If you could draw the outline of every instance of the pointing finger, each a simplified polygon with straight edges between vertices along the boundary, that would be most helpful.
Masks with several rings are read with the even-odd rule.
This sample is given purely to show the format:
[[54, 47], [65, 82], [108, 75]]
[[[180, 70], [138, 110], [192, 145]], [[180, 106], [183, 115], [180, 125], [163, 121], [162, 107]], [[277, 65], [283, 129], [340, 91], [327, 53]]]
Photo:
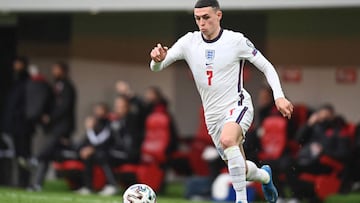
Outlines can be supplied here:
[[156, 48], [155, 50], [155, 54], [158, 55], [160, 55], [160, 51], [159, 48]]

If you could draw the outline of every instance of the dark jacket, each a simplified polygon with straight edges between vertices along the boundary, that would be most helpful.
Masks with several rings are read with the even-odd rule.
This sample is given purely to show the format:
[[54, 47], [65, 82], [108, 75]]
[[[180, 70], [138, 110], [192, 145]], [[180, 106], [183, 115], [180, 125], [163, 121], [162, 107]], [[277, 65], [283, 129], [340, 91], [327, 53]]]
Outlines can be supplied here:
[[142, 134], [144, 132], [145, 124], [146, 113], [145, 106], [143, 102], [139, 97], [135, 96], [134, 96], [129, 99], [130, 108], [130, 112], [135, 118], [139, 124], [139, 126]]
[[335, 121], [329, 122], [318, 123], [311, 127], [306, 125], [299, 132], [298, 139], [304, 147], [300, 152], [301, 155], [301, 151], [305, 152], [305, 151], [311, 143], [315, 142], [320, 144], [323, 148], [322, 154], [338, 160], [344, 162], [349, 158], [350, 152], [350, 136], [345, 133], [341, 130], [346, 126], [343, 124], [338, 124], [336, 120]]
[[3, 128], [4, 132], [14, 135], [20, 134], [24, 134], [28, 130], [25, 113], [26, 111], [26, 84], [29, 78], [28, 74], [25, 70], [18, 73], [15, 73], [13, 83], [10, 91], [7, 97], [5, 108], [4, 107]]
[[38, 76], [32, 77], [31, 78], [31, 79], [27, 81], [26, 86], [26, 118], [34, 124], [36, 124], [40, 121], [41, 117], [45, 114], [49, 114], [50, 112], [51, 105], [52, 99], [52, 90], [49, 84], [45, 79], [43, 76], [39, 75]]
[[[112, 136], [114, 140], [112, 151], [116, 151], [118, 153], [112, 153], [115, 155], [114, 158], [124, 159], [134, 161], [140, 160], [141, 147], [143, 140], [143, 135], [141, 132], [136, 116], [132, 115], [133, 114], [128, 114], [125, 118], [121, 119], [115, 119], [110, 123]], [[119, 153], [119, 157], [115, 156]]]
[[76, 92], [74, 87], [72, 83], [67, 79], [63, 79], [61, 80], [57, 80], [54, 85], [53, 89], [54, 93], [54, 99], [52, 109], [50, 115], [50, 133], [56, 136], [70, 137], [71, 133], [75, 130], [75, 114], [76, 96]]

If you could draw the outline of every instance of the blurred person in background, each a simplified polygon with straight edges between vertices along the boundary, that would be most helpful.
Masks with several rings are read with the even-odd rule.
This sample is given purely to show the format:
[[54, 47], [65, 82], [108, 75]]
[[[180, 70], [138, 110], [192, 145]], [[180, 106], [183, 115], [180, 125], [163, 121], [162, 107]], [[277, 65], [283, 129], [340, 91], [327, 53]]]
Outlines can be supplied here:
[[[285, 149], [278, 158], [269, 160], [259, 160], [258, 156], [263, 146], [261, 144], [261, 134], [263, 131], [263, 124], [266, 119], [270, 117], [282, 117], [281, 113], [277, 109], [277, 108], [273, 99], [273, 93], [271, 87], [265, 84], [261, 88], [258, 93], [257, 104], [258, 108], [257, 117], [257, 122], [253, 127], [249, 129], [248, 135], [245, 140], [244, 145], [244, 149], [248, 158], [256, 163], [272, 165], [272, 169], [273, 179], [274, 183], [277, 187], [279, 195], [278, 202], [282, 202], [285, 196], [286, 183], [279, 177], [285, 172], [292, 162], [291, 157], [287, 154]], [[283, 119], [288, 123], [290, 122], [286, 119]]]
[[[20, 160], [29, 158], [31, 154], [31, 127], [30, 123], [26, 120], [26, 85], [29, 79], [29, 75], [27, 71], [29, 62], [27, 58], [21, 56], [16, 58], [13, 62], [13, 80], [11, 88], [7, 96], [4, 110], [3, 125], [3, 133], [7, 134], [12, 137], [14, 143], [17, 160]], [[14, 185], [21, 187], [26, 187], [29, 183], [30, 179], [30, 175], [29, 171], [19, 165], [19, 161], [17, 161], [18, 173], [17, 183]]]
[[275, 103], [273, 99], [273, 94], [272, 90], [270, 86], [264, 85], [264, 87], [263, 85], [258, 93], [258, 98], [257, 102], [259, 111], [258, 112], [258, 124], [261, 125], [261, 124], [264, 120], [266, 118], [273, 115], [279, 115], [281, 116], [280, 112], [277, 111]]
[[86, 118], [85, 123], [86, 133], [86, 137], [84, 142], [79, 150], [79, 156], [81, 160], [85, 163], [85, 170], [83, 174], [83, 180], [84, 186], [75, 192], [84, 195], [90, 194], [92, 191], [92, 187], [93, 169], [94, 165], [99, 165], [103, 170], [106, 176], [107, 184], [99, 194], [102, 195], [114, 195], [117, 191], [117, 184], [116, 180], [109, 163], [109, 155], [108, 150], [114, 142], [112, 135], [111, 137], [110, 123], [108, 118], [109, 114], [108, 106], [104, 103], [99, 103], [94, 106], [93, 111], [93, 115]]
[[36, 191], [40, 191], [48, 168], [49, 162], [60, 157], [61, 150], [70, 148], [71, 144], [71, 136], [75, 128], [75, 114], [76, 96], [76, 92], [74, 87], [68, 76], [69, 68], [67, 64], [63, 62], [59, 62], [52, 65], [52, 74], [54, 79], [53, 92], [54, 97], [51, 109], [49, 115], [42, 116], [42, 121], [47, 127], [47, 132], [49, 135], [47, 142], [36, 157], [35, 161], [33, 161], [34, 165], [37, 165], [34, 182], [30, 189]]
[[52, 89], [50, 85], [46, 79], [44, 75], [42, 75], [36, 65], [30, 65], [29, 68], [30, 79], [26, 85], [26, 114], [27, 118], [33, 125], [33, 126], [37, 124], [42, 123], [42, 117], [50, 113], [51, 105], [53, 94]]
[[264, 119], [272, 115], [280, 115], [276, 108], [275, 103], [273, 99], [273, 95], [272, 90], [269, 86], [265, 85], [263, 85], [259, 91], [258, 94], [257, 106], [258, 106], [257, 122], [254, 123], [252, 127], [248, 130], [248, 134], [247, 139], [245, 139], [244, 145], [244, 149], [248, 159], [253, 161], [257, 164], [259, 163], [258, 156], [258, 154], [261, 148], [260, 142], [258, 134], [258, 130], [261, 126]]
[[135, 116], [139, 123], [144, 124], [141, 126], [141, 129], [142, 133], [144, 129], [145, 119], [146, 114], [145, 111], [144, 103], [141, 98], [137, 96], [131, 88], [128, 82], [122, 80], [118, 80], [120, 81], [117, 81], [115, 86], [116, 92], [117, 95], [121, 95], [127, 97], [129, 101], [130, 108], [130, 112]]
[[350, 183], [354, 183], [350, 186], [352, 186], [351, 190], [355, 191], [359, 191], [360, 187], [360, 173], [359, 175], [360, 167], [360, 158], [359, 160], [360, 154], [360, 123], [358, 123], [356, 127], [355, 134], [355, 140], [354, 145], [353, 152], [352, 156], [354, 161], [351, 163], [350, 164], [350, 175], [348, 176], [350, 180], [349, 181]]
[[[323, 156], [327, 156], [338, 161], [339, 162], [344, 164], [348, 161], [350, 154], [350, 141], [349, 137], [343, 129], [346, 125], [345, 120], [341, 117], [336, 115], [335, 111], [332, 105], [326, 105], [322, 106], [309, 117], [307, 124], [300, 129], [297, 135], [297, 139], [302, 146], [297, 157], [295, 171], [291, 170], [288, 175], [295, 176], [301, 173], [306, 172], [313, 174], [327, 174], [331, 172], [332, 168], [326, 165], [321, 164], [320, 159]], [[305, 183], [294, 177], [290, 177], [292, 188], [295, 193], [295, 197], [300, 198], [309, 197], [313, 198], [313, 187], [308, 186], [309, 183]]]
[[[37, 125], [42, 125], [42, 117], [50, 113], [50, 110], [53, 96], [51, 87], [45, 78], [40, 72], [36, 65], [30, 65], [29, 68], [30, 80], [27, 81], [26, 86], [26, 118], [30, 125], [31, 133], [32, 137], [35, 132]], [[28, 160], [21, 159], [21, 164], [25, 167], [29, 166]], [[29, 144], [31, 145], [31, 141]]]
[[161, 111], [167, 114], [171, 120], [170, 121], [170, 142], [167, 150], [167, 154], [169, 155], [177, 150], [179, 146], [179, 138], [177, 129], [175, 121], [173, 117], [168, 109], [168, 102], [164, 95], [163, 94], [160, 88], [152, 86], [153, 87], [148, 87], [145, 93], [144, 97], [146, 109], [146, 115], [148, 115], [156, 111]]
[[[130, 104], [128, 98], [124, 96], [119, 95], [114, 99], [113, 113], [110, 124], [111, 135], [113, 140], [113, 145], [109, 149], [109, 154], [112, 166], [116, 167], [123, 164], [130, 163], [139, 163], [141, 156], [141, 146], [145, 135], [141, 132], [140, 128], [141, 124], [136, 120], [137, 118], [131, 113], [130, 108]], [[104, 188], [103, 193], [105, 195], [111, 195], [117, 193], [117, 188], [113, 185], [109, 185]]]

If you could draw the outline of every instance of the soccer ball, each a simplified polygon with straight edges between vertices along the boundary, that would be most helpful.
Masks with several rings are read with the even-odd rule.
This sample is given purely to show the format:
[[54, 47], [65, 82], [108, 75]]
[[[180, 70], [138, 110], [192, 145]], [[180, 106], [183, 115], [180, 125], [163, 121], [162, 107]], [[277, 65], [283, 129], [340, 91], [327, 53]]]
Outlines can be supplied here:
[[127, 189], [123, 195], [123, 203], [156, 203], [156, 195], [152, 188], [147, 185], [143, 184], [134, 184]]

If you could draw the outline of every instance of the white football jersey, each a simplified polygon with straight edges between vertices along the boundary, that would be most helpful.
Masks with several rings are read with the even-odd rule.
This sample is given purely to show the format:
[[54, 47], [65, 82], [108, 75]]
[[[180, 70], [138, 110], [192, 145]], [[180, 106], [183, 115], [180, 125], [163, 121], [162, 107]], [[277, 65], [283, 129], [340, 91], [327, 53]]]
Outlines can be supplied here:
[[243, 88], [242, 67], [246, 59], [254, 64], [258, 69], [264, 73], [274, 93], [274, 99], [284, 97], [278, 76], [274, 68], [271, 64], [254, 46], [243, 34], [227, 30], [221, 30], [220, 34], [213, 40], [206, 40], [199, 31], [188, 33], [177, 41], [168, 51], [165, 59], [159, 63], [151, 62], [150, 66], [153, 71], [159, 71], [178, 60], [185, 60], [191, 69], [197, 88], [202, 100], [207, 125], [211, 125], [218, 121], [220, 116], [235, 103], [241, 101]]

